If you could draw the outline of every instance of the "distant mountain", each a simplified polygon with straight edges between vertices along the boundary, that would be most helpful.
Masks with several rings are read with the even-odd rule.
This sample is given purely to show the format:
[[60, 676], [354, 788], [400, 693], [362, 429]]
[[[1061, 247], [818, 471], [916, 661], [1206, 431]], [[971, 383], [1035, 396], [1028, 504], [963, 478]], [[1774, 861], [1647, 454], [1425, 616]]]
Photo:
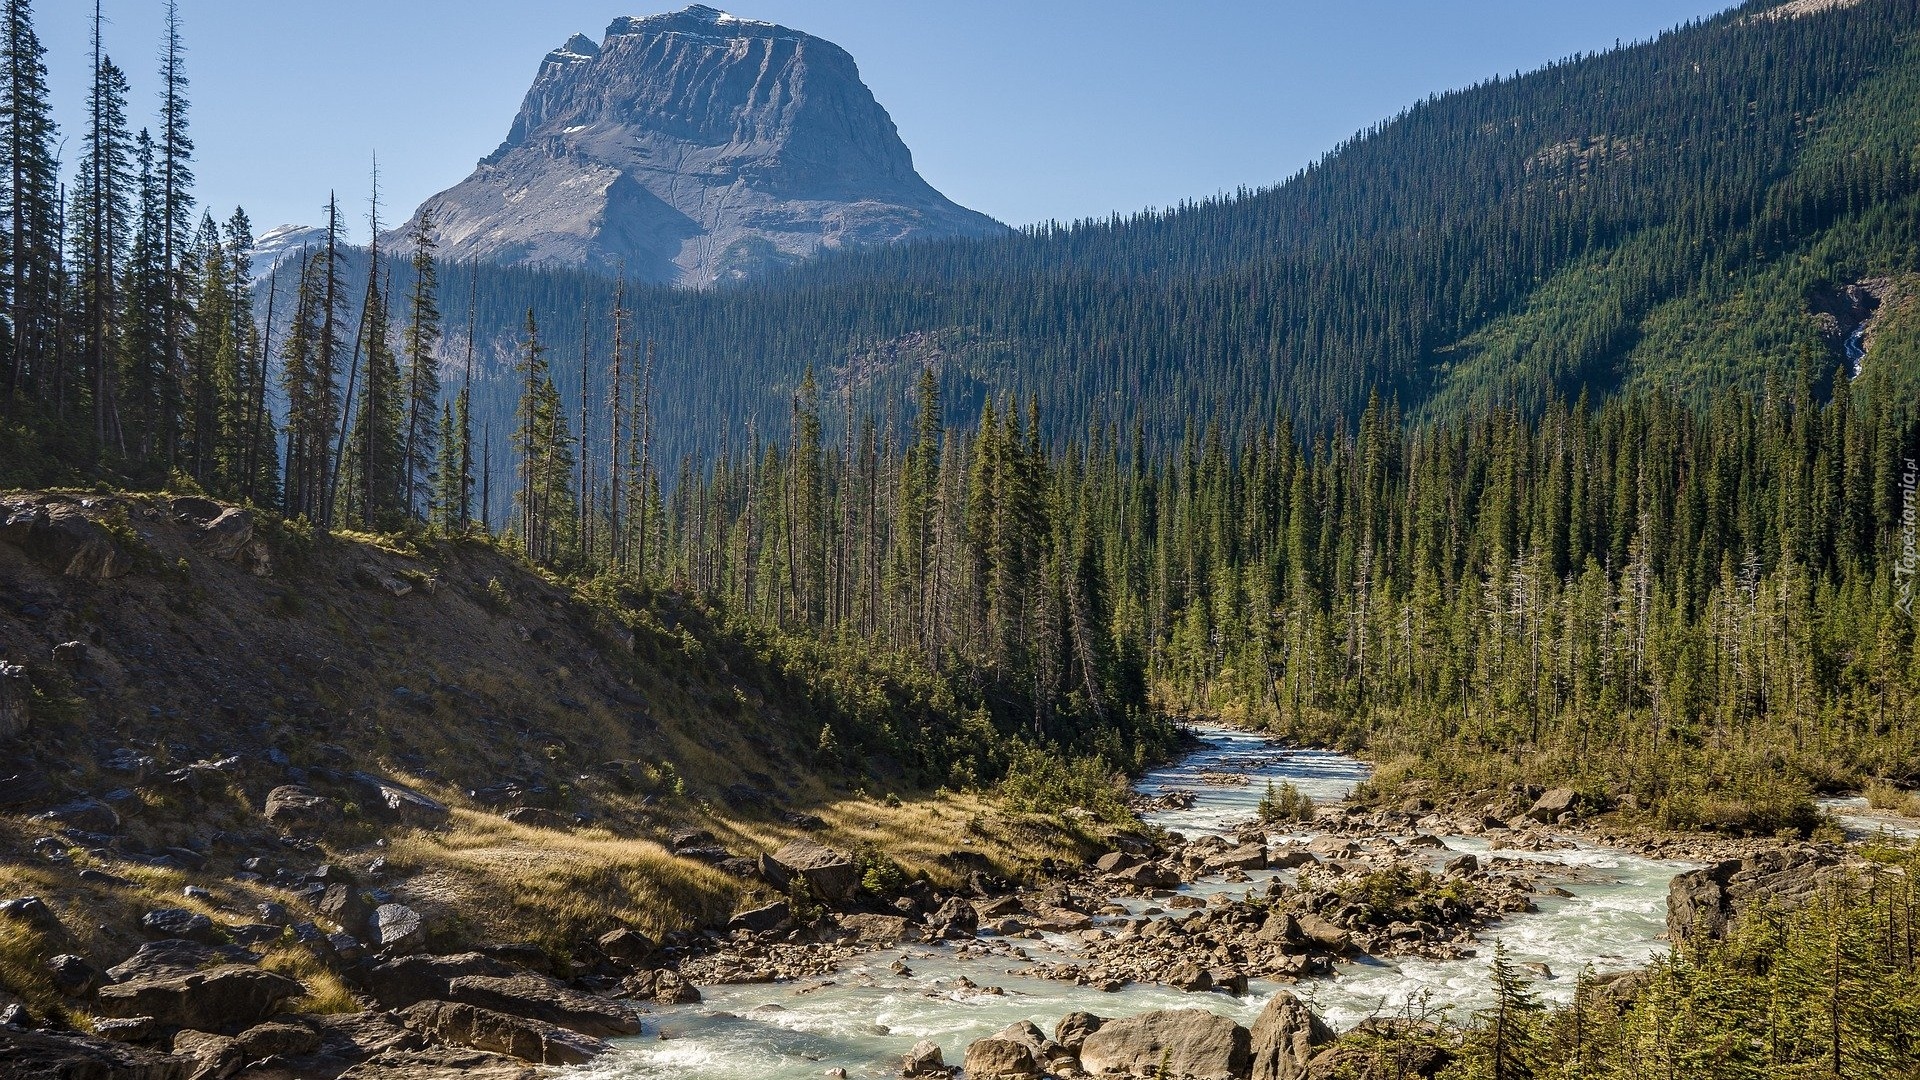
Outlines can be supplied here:
[[304, 249], [325, 244], [326, 230], [315, 226], [287, 224], [272, 229], [256, 238], [254, 246], [249, 253], [251, 278], [260, 283], [286, 259], [297, 254]]
[[918, 175], [891, 119], [861, 80], [853, 58], [831, 42], [775, 24], [745, 20], [694, 5], [678, 13], [614, 20], [600, 44], [580, 34], [547, 56], [505, 141], [462, 183], [427, 200], [449, 258], [615, 270], [622, 267], [634, 280], [695, 285], [742, 278], [832, 249], [927, 238], [1000, 235], [1006, 227], [945, 198]]

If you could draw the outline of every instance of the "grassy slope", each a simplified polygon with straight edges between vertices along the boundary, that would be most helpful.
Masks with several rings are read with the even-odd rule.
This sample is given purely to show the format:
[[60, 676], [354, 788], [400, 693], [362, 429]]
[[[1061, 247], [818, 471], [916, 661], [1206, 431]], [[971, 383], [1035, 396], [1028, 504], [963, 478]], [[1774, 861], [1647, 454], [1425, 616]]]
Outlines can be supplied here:
[[[603, 586], [569, 589], [481, 542], [314, 539], [267, 521], [256, 532], [273, 552], [270, 577], [207, 556], [164, 496], [105, 496], [86, 512], [117, 529], [136, 571], [98, 584], [72, 579], [0, 541], [0, 658], [27, 665], [37, 690], [31, 731], [4, 747], [6, 762], [46, 773], [54, 790], [0, 814], [0, 898], [38, 893], [62, 916], [72, 949], [111, 964], [138, 945], [138, 916], [157, 906], [195, 907], [228, 924], [247, 921], [259, 900], [290, 901], [282, 890], [232, 878], [246, 856], [301, 870], [328, 859], [358, 869], [385, 855], [397, 893], [431, 915], [440, 946], [532, 939], [563, 959], [582, 941], [621, 924], [655, 934], [710, 923], [753, 901], [753, 886], [666, 849], [670, 830], [703, 827], [736, 854], [764, 851], [804, 834], [850, 850], [870, 845], [947, 884], [961, 873], [956, 851], [979, 855], [1009, 877], [1084, 849], [1088, 839], [1058, 820], [1006, 815], [976, 795], [918, 789], [897, 772], [848, 782], [814, 761], [821, 724], [866, 709], [937, 709], [887, 671], [843, 670], [816, 684], [793, 662], [724, 630], [707, 613], [676, 599]], [[32, 853], [33, 841], [56, 831], [26, 816], [72, 797], [115, 792], [129, 847], [203, 846], [214, 854], [206, 871], [153, 868], [91, 857], [78, 844], [62, 866]], [[347, 817], [316, 850], [289, 850], [260, 813], [266, 793], [288, 779], [272, 750], [317, 774], [312, 786], [347, 801]], [[357, 769], [387, 774], [455, 807], [450, 828], [429, 834], [381, 824], [355, 802], [356, 790], [323, 778]], [[521, 801], [592, 819], [586, 828], [553, 831], [510, 822], [467, 793], [505, 782], [535, 791]], [[16, 927], [0, 924], [0, 984], [44, 1006], [52, 1004], [32, 956], [49, 951]], [[238, 753], [241, 762], [194, 790], [165, 780], [167, 770]], [[104, 770], [101, 761], [123, 746], [155, 759], [144, 780]], [[52, 647], [67, 641], [93, 642], [79, 667], [52, 661]], [[132, 884], [88, 885], [77, 875], [94, 865]], [[826, 822], [809, 833], [786, 822], [798, 812]], [[183, 899], [185, 885], [209, 888], [212, 901]]]

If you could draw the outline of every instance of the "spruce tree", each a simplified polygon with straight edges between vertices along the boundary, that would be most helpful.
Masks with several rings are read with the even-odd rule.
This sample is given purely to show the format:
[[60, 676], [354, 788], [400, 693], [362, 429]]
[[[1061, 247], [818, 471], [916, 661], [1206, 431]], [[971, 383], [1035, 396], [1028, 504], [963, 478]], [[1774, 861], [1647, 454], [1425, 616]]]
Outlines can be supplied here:
[[408, 295], [407, 322], [403, 340], [406, 388], [405, 444], [402, 457], [404, 464], [404, 500], [407, 514], [427, 521], [435, 494], [433, 485], [436, 456], [446, 441], [436, 423], [441, 394], [437, 348], [441, 337], [441, 314], [438, 304], [439, 280], [434, 255], [435, 242], [431, 209], [423, 209], [414, 225], [411, 238], [415, 247], [412, 258], [413, 279]]
[[34, 29], [31, 0], [5, 0], [0, 5], [0, 156], [5, 175], [0, 177], [0, 212], [5, 213], [6, 229], [0, 242], [0, 269], [4, 269], [4, 326], [4, 372], [6, 400], [16, 402], [32, 391], [49, 398], [53, 388], [45, 384], [46, 369], [56, 349], [59, 244], [59, 189], [54, 144], [57, 133], [48, 99], [44, 50]]

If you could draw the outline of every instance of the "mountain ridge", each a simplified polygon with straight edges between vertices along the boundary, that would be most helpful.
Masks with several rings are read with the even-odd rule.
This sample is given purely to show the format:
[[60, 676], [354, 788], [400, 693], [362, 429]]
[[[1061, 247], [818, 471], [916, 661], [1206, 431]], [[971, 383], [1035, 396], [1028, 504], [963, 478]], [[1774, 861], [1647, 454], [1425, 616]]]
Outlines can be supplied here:
[[891, 118], [861, 80], [854, 59], [838, 46], [803, 32], [695, 5], [675, 13], [615, 18], [599, 44], [581, 33], [548, 53], [504, 141], [463, 182], [426, 200], [407, 225], [429, 210], [450, 258], [623, 271], [636, 280], [698, 286], [738, 279], [805, 260], [822, 250], [938, 237], [995, 235], [1006, 226], [950, 201], [919, 176]]

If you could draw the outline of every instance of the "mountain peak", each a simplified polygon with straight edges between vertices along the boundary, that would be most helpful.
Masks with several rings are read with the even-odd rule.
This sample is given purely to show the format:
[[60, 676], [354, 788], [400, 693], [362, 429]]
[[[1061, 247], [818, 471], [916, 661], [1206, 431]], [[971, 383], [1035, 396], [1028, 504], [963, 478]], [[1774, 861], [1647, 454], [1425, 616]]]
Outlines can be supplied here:
[[672, 13], [616, 18], [599, 44], [578, 33], [546, 57], [506, 138], [465, 182], [429, 200], [449, 257], [624, 269], [635, 278], [703, 285], [795, 262], [825, 249], [941, 236], [994, 234], [1005, 226], [947, 200], [920, 177], [888, 113], [866, 87], [851, 56], [831, 42], [772, 23], [744, 19], [696, 4]]

